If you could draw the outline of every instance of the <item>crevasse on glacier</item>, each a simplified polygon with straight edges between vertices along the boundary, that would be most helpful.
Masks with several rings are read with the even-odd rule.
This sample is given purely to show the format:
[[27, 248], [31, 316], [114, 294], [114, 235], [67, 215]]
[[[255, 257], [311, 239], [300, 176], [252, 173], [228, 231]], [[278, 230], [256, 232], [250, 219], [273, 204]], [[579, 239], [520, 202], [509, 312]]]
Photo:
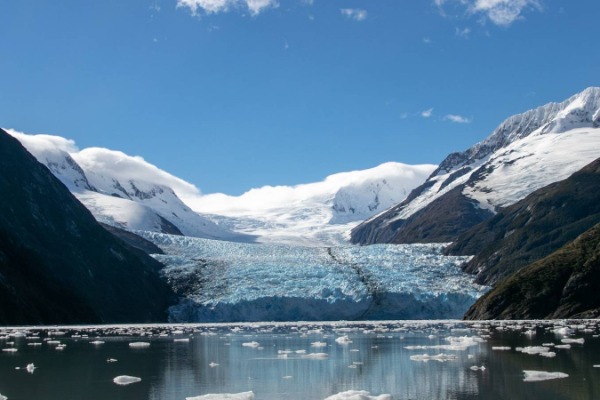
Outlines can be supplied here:
[[421, 319], [438, 318], [460, 318], [466, 309], [488, 289], [473, 283], [471, 276], [462, 272], [458, 266], [469, 258], [441, 256], [441, 245], [378, 245], [361, 247], [353, 246], [322, 248], [238, 243], [169, 235], [150, 232], [136, 232], [163, 249], [166, 254], [154, 256], [166, 266], [162, 273], [180, 297], [180, 303], [169, 310], [172, 322], [278, 321], [289, 320]]

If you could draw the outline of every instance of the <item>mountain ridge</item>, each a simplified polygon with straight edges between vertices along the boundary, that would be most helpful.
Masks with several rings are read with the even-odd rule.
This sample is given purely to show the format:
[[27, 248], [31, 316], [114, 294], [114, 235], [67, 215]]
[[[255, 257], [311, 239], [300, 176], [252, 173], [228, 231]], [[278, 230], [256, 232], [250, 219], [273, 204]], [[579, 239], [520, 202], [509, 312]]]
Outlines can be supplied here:
[[[600, 156], [600, 87], [590, 87], [560, 103], [550, 103], [532, 110], [508, 118], [485, 139], [463, 152], [451, 153], [430, 176], [425, 183], [414, 190], [405, 201], [367, 220], [352, 230], [351, 241], [357, 244], [388, 243], [411, 243], [429, 241], [442, 242], [450, 240], [483, 219], [488, 218], [500, 209], [516, 202], [534, 191], [551, 183], [565, 178], [585, 165]], [[457, 205], [463, 218], [456, 220], [450, 216]], [[433, 206], [436, 200], [446, 203], [445, 207]], [[437, 227], [431, 227], [431, 220], [441, 221]], [[456, 190], [460, 192], [458, 201]]]

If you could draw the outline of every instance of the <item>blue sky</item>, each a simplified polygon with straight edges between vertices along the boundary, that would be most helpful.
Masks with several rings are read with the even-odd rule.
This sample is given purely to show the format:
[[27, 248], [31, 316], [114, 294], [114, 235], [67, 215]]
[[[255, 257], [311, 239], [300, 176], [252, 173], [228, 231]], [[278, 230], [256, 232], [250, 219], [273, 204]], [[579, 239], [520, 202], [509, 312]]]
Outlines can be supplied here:
[[553, 1], [547, 0], [117, 0], [92, 1], [4, 0], [0, 1], [0, 126], [30, 133], [56, 134], [75, 140], [79, 148], [98, 146], [142, 156], [149, 162], [198, 186], [205, 193], [222, 192], [234, 195], [262, 185], [289, 185], [317, 181], [332, 173], [369, 168], [390, 160], [408, 163], [438, 163], [451, 151], [463, 150], [488, 135], [506, 117], [552, 101], [561, 101], [589, 86], [599, 86], [600, 54], [598, 50], [600, 2], [596, 0]]

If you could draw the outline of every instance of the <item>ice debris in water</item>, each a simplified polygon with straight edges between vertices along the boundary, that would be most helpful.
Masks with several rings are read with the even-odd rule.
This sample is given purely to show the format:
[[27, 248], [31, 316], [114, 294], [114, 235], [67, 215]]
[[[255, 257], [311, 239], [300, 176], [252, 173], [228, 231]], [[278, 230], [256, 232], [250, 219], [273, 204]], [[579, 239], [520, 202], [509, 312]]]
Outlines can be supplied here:
[[476, 366], [471, 366], [470, 369], [474, 371], [485, 371], [486, 369], [485, 365], [480, 367], [475, 365]]
[[26, 366], [26, 371], [31, 374], [33, 374], [36, 368], [33, 363], [31, 363]]
[[515, 349], [517, 352], [521, 352], [525, 354], [535, 355], [539, 355], [545, 357], [551, 358], [556, 356], [556, 352], [551, 352], [549, 348], [548, 347], [540, 346], [529, 346], [525, 347], [518, 347]]
[[574, 343], [579, 344], [584, 344], [584, 338], [572, 339], [566, 338], [561, 340], [561, 342], [565, 344], [570, 344]]
[[432, 361], [444, 362], [453, 360], [457, 360], [457, 356], [448, 354], [441, 353], [437, 355], [430, 355], [426, 354], [418, 355], [414, 355], [410, 356], [410, 359], [414, 361], [421, 361], [425, 362]]
[[234, 394], [230, 393], [216, 394], [208, 394], [200, 396], [192, 397], [186, 397], [186, 400], [254, 400], [255, 396], [253, 392], [249, 391], [250, 392], [245, 392]]
[[105, 361], [108, 363], [112, 363], [117, 362], [117, 359], [111, 358], [109, 358]]
[[118, 385], [128, 385], [133, 383], [140, 382], [142, 379], [138, 377], [131, 376], [125, 375], [121, 375], [123, 376], [118, 376], [113, 379], [113, 382]]
[[129, 343], [129, 347], [134, 348], [146, 348], [150, 347], [150, 343], [148, 342], [131, 342], [133, 343]]
[[359, 391], [352, 390], [348, 391], [342, 392], [328, 397], [324, 400], [392, 400], [392, 396], [388, 394], [384, 394], [377, 396], [371, 396], [369, 392], [365, 391]]
[[246, 342], [242, 343], [242, 346], [247, 347], [256, 348], [260, 346], [260, 344], [258, 342], [254, 341], [250, 342]]
[[7, 397], [0, 394], [0, 400], [8, 400], [8, 398]]
[[565, 373], [559, 372], [533, 371], [535, 370], [524, 370], [525, 377], [524, 377], [523, 381], [528, 382], [532, 382], [550, 380], [554, 379], [567, 378], [569, 375]]
[[212, 363], [209, 363], [209, 367], [211, 368], [215, 368], [215, 367], [219, 366], [219, 364], [214, 362], [210, 362]]
[[308, 353], [310, 354], [306, 354], [302, 355], [302, 358], [313, 359], [326, 359], [329, 357], [327, 353]]
[[320, 342], [319, 341], [311, 343], [311, 347], [326, 347], [327, 345], [328, 344], [324, 342]]
[[352, 340], [346, 335], [345, 335], [335, 339], [335, 342], [342, 345], [346, 345], [352, 343]]

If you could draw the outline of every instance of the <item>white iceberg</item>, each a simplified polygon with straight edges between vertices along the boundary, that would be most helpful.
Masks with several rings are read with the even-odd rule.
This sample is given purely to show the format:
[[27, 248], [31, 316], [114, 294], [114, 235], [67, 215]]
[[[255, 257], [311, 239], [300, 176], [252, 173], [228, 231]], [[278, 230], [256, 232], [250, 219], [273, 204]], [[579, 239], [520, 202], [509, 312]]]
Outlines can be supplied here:
[[125, 375], [121, 375], [123, 376], [118, 376], [113, 379], [113, 382], [118, 385], [128, 385], [134, 383], [140, 382], [142, 379], [138, 377], [131, 376]]
[[524, 370], [525, 375], [524, 382], [532, 382], [549, 380], [556, 379], [567, 378], [569, 375], [565, 373], [559, 372], [533, 371], [535, 370]]
[[133, 343], [129, 343], [129, 347], [132, 348], [140, 349], [141, 348], [146, 348], [150, 347], [150, 343], [148, 342], [131, 342]]
[[388, 394], [384, 394], [377, 396], [371, 396], [369, 392], [365, 391], [359, 391], [352, 390], [348, 391], [342, 392], [328, 397], [324, 400], [392, 400], [392, 396]]
[[254, 393], [251, 391], [245, 392], [234, 394], [229, 393], [217, 394], [209, 394], [193, 397], [186, 397], [186, 400], [254, 400], [255, 398]]

